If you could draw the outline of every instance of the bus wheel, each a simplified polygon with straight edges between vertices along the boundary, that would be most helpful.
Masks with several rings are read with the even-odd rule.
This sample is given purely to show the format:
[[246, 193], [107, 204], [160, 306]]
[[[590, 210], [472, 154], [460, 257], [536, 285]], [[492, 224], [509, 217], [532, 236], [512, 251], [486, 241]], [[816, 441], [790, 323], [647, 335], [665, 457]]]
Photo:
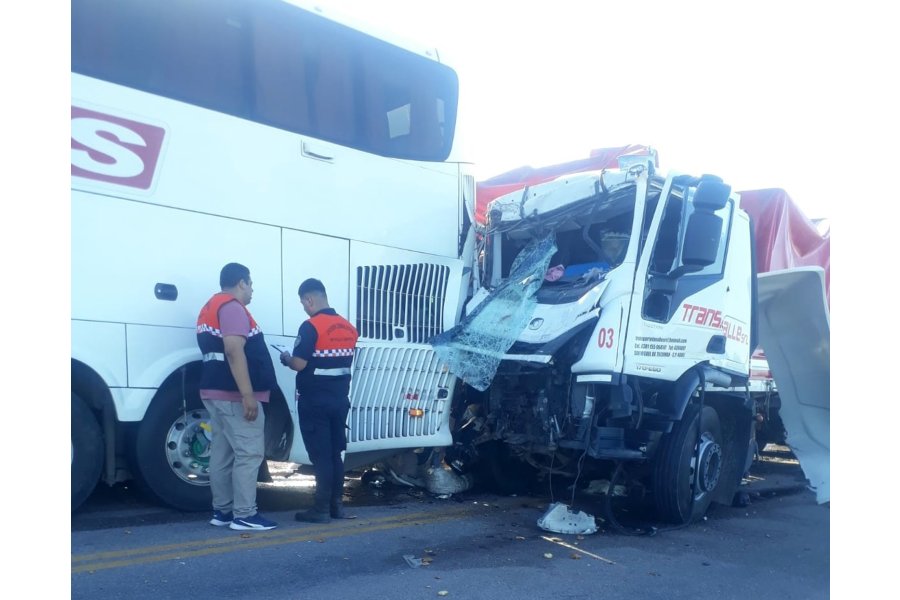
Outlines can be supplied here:
[[139, 427], [133, 448], [136, 479], [140, 487], [163, 503], [174, 508], [188, 511], [211, 509], [211, 494], [209, 486], [210, 425], [208, 413], [196, 395], [189, 395], [183, 407], [181, 388], [173, 387], [162, 391], [151, 404]]
[[85, 402], [73, 392], [71, 399], [71, 511], [75, 510], [84, 502], [94, 489], [100, 478], [103, 465], [103, 452], [104, 446], [102, 430], [96, 418]]
[[[686, 409], [683, 417], [662, 440], [653, 469], [654, 499], [658, 516], [665, 521], [678, 524], [686, 524], [704, 515], [710, 504], [721, 474], [724, 458], [721, 444], [722, 440], [721, 426], [718, 414], [712, 407], [704, 406], [701, 415], [699, 405], [691, 404]], [[699, 448], [699, 466], [697, 461], [698, 445], [698, 425], [700, 429]]]

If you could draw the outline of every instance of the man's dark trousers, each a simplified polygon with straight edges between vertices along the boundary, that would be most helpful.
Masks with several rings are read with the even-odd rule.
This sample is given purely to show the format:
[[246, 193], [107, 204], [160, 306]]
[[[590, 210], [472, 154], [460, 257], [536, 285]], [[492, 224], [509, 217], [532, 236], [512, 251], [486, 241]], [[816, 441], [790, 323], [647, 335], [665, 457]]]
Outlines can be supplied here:
[[344, 466], [341, 454], [346, 448], [346, 422], [350, 404], [347, 398], [312, 397], [299, 399], [298, 405], [299, 425], [306, 449], [313, 466], [316, 483], [314, 511], [328, 513], [330, 505], [341, 500], [343, 487]]

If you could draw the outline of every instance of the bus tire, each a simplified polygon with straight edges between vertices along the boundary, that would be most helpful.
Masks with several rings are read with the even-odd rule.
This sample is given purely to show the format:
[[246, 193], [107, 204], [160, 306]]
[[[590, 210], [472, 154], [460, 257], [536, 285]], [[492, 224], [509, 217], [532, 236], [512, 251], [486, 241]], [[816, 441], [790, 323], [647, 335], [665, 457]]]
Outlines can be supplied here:
[[[673, 430], [662, 439], [653, 469], [653, 497], [658, 517], [667, 522], [681, 525], [689, 523], [703, 516], [708, 509], [719, 481], [724, 460], [722, 452], [722, 431], [718, 413], [711, 406], [704, 406], [701, 414], [699, 404], [690, 404], [685, 410], [683, 418], [674, 425]], [[700, 469], [698, 474], [695, 468], [699, 424], [702, 433]]]
[[185, 511], [211, 510], [212, 505], [208, 474], [208, 437], [204, 437], [201, 425], [209, 422], [208, 415], [195, 391], [187, 396], [186, 411], [182, 408], [182, 391], [178, 385], [161, 390], [151, 404], [139, 426], [132, 450], [132, 463], [136, 482], [141, 490], [168, 506]]
[[94, 414], [83, 400], [77, 394], [71, 393], [71, 510], [75, 511], [90, 495], [99, 481], [103, 465], [104, 446], [102, 430]]

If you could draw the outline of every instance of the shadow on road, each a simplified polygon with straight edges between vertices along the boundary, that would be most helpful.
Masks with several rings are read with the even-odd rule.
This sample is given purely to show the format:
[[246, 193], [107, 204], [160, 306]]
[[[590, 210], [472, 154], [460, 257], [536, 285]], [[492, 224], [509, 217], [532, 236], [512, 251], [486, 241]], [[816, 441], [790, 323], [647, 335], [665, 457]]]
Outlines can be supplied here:
[[[78, 531], [204, 520], [208, 511], [194, 512], [180, 511], [161, 506], [143, 495], [137, 487], [127, 483], [120, 483], [111, 487], [101, 484], [79, 510], [72, 514], [72, 531]], [[423, 489], [394, 484], [384, 477], [363, 477], [361, 473], [350, 473], [345, 481], [344, 492], [345, 504], [349, 507], [375, 506], [399, 508], [413, 503], [466, 502], [483, 498], [487, 492], [477, 487], [449, 498], [439, 498]], [[754, 462], [749, 475], [743, 482], [742, 489], [748, 493], [751, 502], [806, 489], [807, 483], [797, 460], [786, 446], [769, 444]], [[281, 512], [299, 510], [313, 506], [314, 477], [299, 472], [296, 464], [268, 461], [271, 481], [259, 483], [257, 501], [261, 512]], [[521, 496], [546, 502], [572, 503], [572, 480], [560, 476], [549, 480], [539, 481]], [[585, 493], [588, 482], [581, 482], [573, 506], [577, 509], [599, 516], [602, 496]], [[653, 516], [634, 506], [630, 514], [636, 522], [651, 521]]]

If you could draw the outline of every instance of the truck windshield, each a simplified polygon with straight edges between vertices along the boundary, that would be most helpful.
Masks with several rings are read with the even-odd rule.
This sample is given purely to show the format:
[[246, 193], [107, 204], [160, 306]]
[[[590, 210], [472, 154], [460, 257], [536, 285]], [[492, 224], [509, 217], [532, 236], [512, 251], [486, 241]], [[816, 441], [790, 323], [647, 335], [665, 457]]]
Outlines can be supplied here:
[[620, 265], [624, 258], [629, 244], [634, 214], [636, 188], [631, 182], [589, 198], [578, 200], [546, 214], [532, 216], [506, 228], [501, 240], [501, 278], [509, 277], [513, 261], [531, 240], [542, 232], [552, 232], [556, 235], [557, 251], [550, 257], [549, 266], [541, 289], [580, 286], [591, 281], [596, 282], [602, 275]]
[[528, 243], [516, 256], [511, 269], [511, 275], [454, 328], [433, 338], [431, 342], [439, 359], [448, 365], [457, 376], [476, 389], [484, 392], [491, 383], [503, 356], [516, 340], [531, 318], [536, 302], [535, 293], [548, 269], [549, 259], [558, 250], [552, 233]]

